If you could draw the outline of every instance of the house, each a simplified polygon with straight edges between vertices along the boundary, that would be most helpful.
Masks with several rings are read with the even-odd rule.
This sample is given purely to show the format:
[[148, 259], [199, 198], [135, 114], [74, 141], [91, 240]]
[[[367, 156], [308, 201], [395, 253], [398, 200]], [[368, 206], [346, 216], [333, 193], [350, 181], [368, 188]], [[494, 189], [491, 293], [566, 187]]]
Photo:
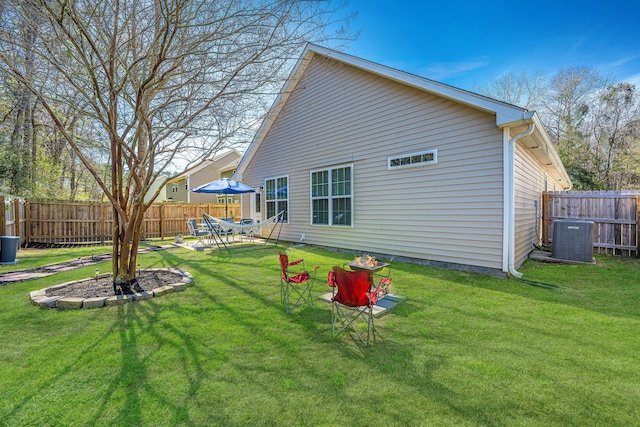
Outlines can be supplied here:
[[424, 264], [502, 276], [509, 274], [519, 276], [518, 268], [539, 240], [542, 191], [570, 189], [571, 182], [537, 114], [528, 110], [322, 47], [309, 44], [306, 48], [283, 89], [237, 168], [235, 178], [262, 190], [243, 204], [243, 215], [262, 220], [281, 210], [286, 210], [286, 219], [279, 238], [359, 253], [380, 254]]
[[212, 159], [206, 160], [199, 164], [173, 177], [167, 181], [166, 188], [167, 200], [182, 203], [225, 203], [225, 197], [228, 197], [227, 203], [240, 203], [240, 198], [237, 196], [200, 193], [195, 193], [188, 190], [220, 178], [233, 176], [242, 156], [236, 150], [229, 150], [216, 155]]
[[160, 189], [160, 190], [158, 196], [154, 199], [154, 203], [161, 203], [167, 201], [166, 196], [166, 191], [164, 187], [159, 189], [164, 183], [167, 177], [164, 175], [159, 175], [154, 181], [151, 185], [148, 191], [144, 197], [144, 202], [147, 203], [150, 201], [152, 196]]

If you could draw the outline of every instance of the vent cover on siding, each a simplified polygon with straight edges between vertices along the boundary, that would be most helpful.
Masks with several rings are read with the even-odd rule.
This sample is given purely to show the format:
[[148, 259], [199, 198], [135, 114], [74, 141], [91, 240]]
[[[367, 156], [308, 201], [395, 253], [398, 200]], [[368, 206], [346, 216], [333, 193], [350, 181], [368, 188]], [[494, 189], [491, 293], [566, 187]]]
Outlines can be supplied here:
[[553, 228], [552, 257], [557, 259], [570, 260], [584, 262], [593, 262], [593, 245], [594, 223], [590, 221], [568, 220], [557, 220], [553, 222]]

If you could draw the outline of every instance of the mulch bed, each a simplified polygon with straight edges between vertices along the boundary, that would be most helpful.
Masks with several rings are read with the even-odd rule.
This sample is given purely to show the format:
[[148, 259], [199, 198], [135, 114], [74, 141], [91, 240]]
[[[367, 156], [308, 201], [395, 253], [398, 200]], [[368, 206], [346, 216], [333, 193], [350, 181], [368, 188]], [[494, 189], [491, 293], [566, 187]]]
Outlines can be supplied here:
[[[74, 297], [86, 298], [103, 297], [109, 297], [114, 295], [112, 276], [101, 277], [96, 280], [88, 280], [72, 283], [62, 287], [57, 287], [52, 290], [48, 289], [46, 293], [49, 296]], [[180, 282], [183, 276], [177, 273], [165, 271], [141, 271], [137, 278], [139, 285], [143, 290], [148, 292], [163, 286], [175, 283]]]

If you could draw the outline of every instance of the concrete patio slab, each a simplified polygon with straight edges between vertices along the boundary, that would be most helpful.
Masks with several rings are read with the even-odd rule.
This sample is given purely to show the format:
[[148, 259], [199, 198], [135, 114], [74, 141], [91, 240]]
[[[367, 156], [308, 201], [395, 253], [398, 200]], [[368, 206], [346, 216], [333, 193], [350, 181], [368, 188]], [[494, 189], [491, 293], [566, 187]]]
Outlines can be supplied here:
[[[387, 313], [392, 309], [400, 302], [405, 298], [394, 294], [388, 294], [383, 298], [378, 300], [376, 304], [373, 308], [373, 317], [379, 317]], [[318, 298], [322, 301], [327, 303], [331, 303], [332, 291], [327, 293], [323, 294]]]

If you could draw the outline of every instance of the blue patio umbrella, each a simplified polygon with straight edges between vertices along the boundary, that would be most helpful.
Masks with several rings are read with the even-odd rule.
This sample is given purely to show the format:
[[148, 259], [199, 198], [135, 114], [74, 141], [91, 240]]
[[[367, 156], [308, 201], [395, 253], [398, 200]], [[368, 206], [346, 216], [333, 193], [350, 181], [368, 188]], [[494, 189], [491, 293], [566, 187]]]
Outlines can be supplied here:
[[[240, 194], [254, 192], [256, 190], [247, 185], [228, 178], [222, 178], [192, 189], [189, 191], [200, 193], [204, 193], [223, 194], [227, 195], [232, 194]], [[227, 199], [225, 196], [225, 217], [228, 217], [228, 206]]]

